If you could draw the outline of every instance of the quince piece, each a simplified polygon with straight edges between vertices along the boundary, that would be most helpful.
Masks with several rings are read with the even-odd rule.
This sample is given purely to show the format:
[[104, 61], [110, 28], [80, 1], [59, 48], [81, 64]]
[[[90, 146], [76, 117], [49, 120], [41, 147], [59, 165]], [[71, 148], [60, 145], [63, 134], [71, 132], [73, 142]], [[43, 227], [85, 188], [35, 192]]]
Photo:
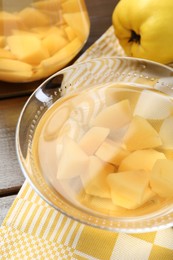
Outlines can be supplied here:
[[123, 139], [126, 146], [129, 151], [139, 150], [141, 149], [152, 148], [160, 146], [162, 143], [161, 139], [158, 133], [157, 132], [147, 120], [139, 116], [134, 116], [131, 122]]
[[60, 1], [58, 0], [45, 0], [41, 1], [33, 2], [32, 5], [34, 8], [40, 9], [40, 11], [58, 12], [58, 11], [60, 8]]
[[30, 69], [30, 71], [12, 71], [14, 72], [10, 71], [0, 71], [0, 80], [10, 82], [23, 82], [28, 81], [32, 79], [33, 79], [33, 73]]
[[80, 175], [84, 188], [85, 192], [88, 194], [104, 198], [111, 198], [110, 190], [108, 185], [106, 181], [108, 174], [114, 172], [114, 166], [110, 164], [104, 162], [95, 156], [90, 156], [89, 159], [88, 167], [86, 172]]
[[48, 51], [43, 47], [41, 41], [36, 37], [32, 35], [15, 35], [7, 37], [7, 43], [11, 51], [19, 60], [24, 61], [28, 63], [34, 64], [38, 64], [43, 60], [49, 57]]
[[173, 148], [173, 116], [166, 118], [163, 122], [161, 126], [159, 134], [161, 138], [163, 143], [163, 147], [169, 149]]
[[24, 27], [24, 26], [20, 17], [14, 14], [9, 13], [4, 11], [0, 11], [0, 35], [9, 35], [11, 34], [13, 29], [25, 28]]
[[41, 64], [43, 67], [45, 71], [46, 74], [46, 71], [48, 75], [58, 70], [67, 64], [76, 54], [81, 48], [82, 44], [80, 40], [77, 38], [76, 38], [71, 42], [66, 45], [66, 46], [56, 53], [51, 57], [42, 61]]
[[143, 90], [139, 98], [134, 111], [134, 115], [138, 115], [146, 119], [158, 120], [162, 120], [166, 118], [170, 115], [172, 108], [172, 102], [170, 101], [162, 95], [159, 94], [148, 90]]
[[51, 33], [53, 34], [48, 34], [42, 41], [43, 46], [47, 49], [50, 55], [51, 56], [62, 48], [69, 43], [68, 42], [64, 37], [63, 37], [59, 34], [60, 35], [56, 34], [55, 34]]
[[4, 48], [5, 46], [6, 39], [5, 36], [0, 36], [0, 48]]
[[98, 126], [110, 128], [111, 134], [117, 130], [117, 129], [121, 128], [130, 122], [132, 118], [132, 114], [129, 102], [128, 100], [124, 100], [115, 104], [108, 107], [107, 107], [98, 114], [95, 118], [92, 123], [94, 126]]
[[30, 72], [31, 74], [32, 70], [32, 66], [28, 64], [17, 60], [13, 60], [1, 58], [0, 61], [0, 71], [9, 72]]
[[113, 203], [118, 206], [123, 207], [127, 209], [135, 209], [141, 206], [144, 202], [143, 197], [144, 199], [144, 195], [148, 188], [149, 180], [147, 172], [140, 170], [142, 171], [133, 171], [121, 172], [110, 174], [108, 175], [107, 180], [111, 190], [111, 195]]
[[62, 152], [58, 165], [57, 179], [65, 179], [72, 178], [78, 176], [79, 176], [84, 173], [85, 173], [88, 164], [89, 158], [76, 142], [72, 139], [70, 137], [66, 136], [63, 140], [63, 145]]
[[95, 153], [95, 155], [104, 161], [115, 165], [119, 165], [122, 160], [123, 159], [130, 153], [122, 147], [121, 144], [113, 142], [112, 140], [108, 139], [106, 139], [100, 146]]
[[103, 142], [109, 134], [110, 130], [108, 128], [100, 127], [91, 127], [81, 139], [79, 142], [80, 147], [89, 155], [93, 155], [98, 148]]
[[0, 48], [0, 58], [11, 59], [16, 59], [16, 58], [10, 51], [3, 48]]
[[153, 167], [157, 160], [162, 159], [166, 159], [164, 153], [159, 152], [153, 149], [148, 149], [144, 150], [138, 150], [131, 153], [121, 161], [118, 171], [125, 171], [138, 170], [142, 170], [151, 171]]
[[61, 5], [63, 13], [69, 13], [82, 12], [83, 8], [84, 10], [85, 8], [83, 1], [75, 0], [68, 0], [66, 1]]
[[68, 40], [71, 41], [75, 38], [76, 38], [76, 35], [74, 31], [70, 26], [66, 26], [64, 29], [64, 30], [66, 33]]
[[162, 160], [158, 160], [155, 164], [151, 173], [150, 182], [151, 187], [153, 191], [157, 193], [160, 197], [167, 198], [172, 197], [173, 195], [173, 160], [163, 159]]
[[64, 13], [63, 16], [64, 19], [67, 24], [68, 25], [73, 29], [75, 33], [79, 38], [82, 42], [86, 41], [87, 38], [89, 33], [89, 24], [88, 17], [87, 13], [83, 11], [84, 12], [68, 13]]
[[70, 113], [70, 104], [68, 105], [64, 105], [59, 107], [59, 109], [56, 109], [55, 112], [54, 112], [46, 123], [44, 131], [44, 138], [47, 140], [51, 140], [55, 138], [56, 138], [59, 133], [60, 129], [61, 129], [68, 118]]
[[31, 28], [41, 26], [45, 26], [50, 25], [50, 17], [47, 15], [34, 8], [30, 7], [26, 7], [26, 8], [19, 12], [18, 14], [19, 18], [21, 18], [22, 21], [26, 27]]

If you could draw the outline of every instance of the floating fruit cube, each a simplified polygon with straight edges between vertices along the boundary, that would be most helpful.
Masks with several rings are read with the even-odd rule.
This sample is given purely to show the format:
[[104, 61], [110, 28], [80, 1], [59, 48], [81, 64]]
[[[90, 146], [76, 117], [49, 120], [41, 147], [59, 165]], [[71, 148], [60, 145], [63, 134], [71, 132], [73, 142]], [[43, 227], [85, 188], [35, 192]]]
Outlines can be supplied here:
[[104, 198], [109, 198], [111, 197], [110, 193], [110, 189], [106, 181], [108, 174], [114, 172], [114, 166], [110, 164], [104, 162], [95, 156], [91, 156], [89, 159], [88, 168], [87, 166], [87, 171], [80, 175], [84, 188], [85, 192], [88, 194], [93, 195]]
[[75, 38], [77, 37], [77, 36], [74, 31], [70, 26], [66, 26], [64, 29], [64, 30], [66, 33], [68, 40], [71, 41]]
[[158, 133], [157, 132], [147, 120], [139, 116], [134, 116], [124, 137], [124, 142], [128, 150], [131, 151], [149, 148], [154, 148], [160, 146], [162, 143], [161, 139]]
[[94, 120], [93, 119], [92, 125], [97, 126], [105, 127], [110, 128], [111, 133], [113, 133], [118, 129], [122, 127], [130, 122], [132, 118], [132, 114], [129, 102], [128, 100], [124, 100], [122, 101], [117, 103], [113, 105], [109, 106], [105, 108], [98, 114]]
[[151, 173], [150, 182], [151, 187], [153, 191], [157, 193], [160, 197], [167, 198], [172, 197], [173, 195], [173, 160], [163, 159], [162, 160], [158, 160], [155, 164]]
[[144, 150], [141, 150], [135, 151], [131, 153], [126, 157], [124, 158], [120, 164], [118, 171], [123, 171], [138, 170], [142, 170], [151, 171], [156, 161], [160, 159], [166, 159], [164, 153], [159, 152], [153, 149], [148, 149]]
[[50, 17], [42, 12], [34, 8], [30, 7], [26, 7], [26, 8], [19, 12], [18, 15], [18, 16], [26, 27], [31, 28], [39, 26], [45, 26], [50, 25]]
[[67, 136], [68, 137], [64, 137], [63, 143], [63, 147], [62, 152], [58, 165], [57, 179], [61, 179], [72, 178], [78, 176], [82, 174], [86, 171], [89, 159], [89, 158], [85, 153], [75, 141], [69, 137]]
[[110, 174], [108, 175], [107, 180], [111, 190], [111, 195], [113, 203], [118, 206], [123, 207], [127, 209], [134, 209], [140, 207], [144, 202], [143, 198], [144, 198], [146, 191], [148, 194], [148, 186], [149, 182], [148, 173], [144, 171], [140, 170], [142, 171], [133, 171], [121, 172]]
[[119, 165], [122, 160], [130, 153], [122, 147], [121, 144], [113, 142], [112, 140], [108, 139], [106, 139], [100, 146], [95, 153], [95, 155], [101, 159], [106, 162], [111, 163], [115, 165]]
[[159, 134], [161, 138], [163, 143], [163, 147], [169, 149], [173, 148], [173, 116], [166, 118], [163, 122], [160, 129]]
[[24, 35], [20, 34], [22, 35], [15, 35], [7, 37], [7, 42], [10, 49], [13, 55], [14, 54], [19, 60], [32, 64], [38, 64], [43, 60], [49, 57], [49, 54], [47, 50], [43, 47], [41, 42], [39, 38], [33, 35]]
[[68, 44], [68, 42], [64, 37], [59, 34], [57, 34], [51, 33], [53, 34], [49, 34], [43, 39], [42, 43], [45, 48], [46, 49], [47, 49], [50, 55], [51, 56], [64, 47], [65, 47], [66, 44]]
[[110, 130], [108, 128], [100, 127], [91, 127], [81, 139], [79, 142], [80, 147], [89, 155], [93, 155], [98, 148], [103, 142], [107, 137], [109, 134]]
[[10, 35], [14, 29], [19, 29], [24, 28], [24, 24], [22, 22], [22, 18], [17, 15], [9, 13], [4, 11], [0, 11], [0, 35]]

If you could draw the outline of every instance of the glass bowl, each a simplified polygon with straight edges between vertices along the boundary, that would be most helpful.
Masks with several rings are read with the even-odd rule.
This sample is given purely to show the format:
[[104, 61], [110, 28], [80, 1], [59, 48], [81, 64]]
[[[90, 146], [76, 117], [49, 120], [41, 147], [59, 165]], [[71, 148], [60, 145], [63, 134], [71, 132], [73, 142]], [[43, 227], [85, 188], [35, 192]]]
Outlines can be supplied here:
[[[98, 88], [105, 89], [113, 85], [121, 87], [121, 90], [131, 88], [126, 94], [126, 99], [133, 100], [133, 94], [143, 90], [147, 93], [142, 111], [148, 111], [147, 107], [151, 106], [155, 98], [157, 99], [158, 95], [162, 95], [172, 103], [173, 93], [173, 70], [166, 66], [146, 60], [130, 58], [114, 57], [106, 57], [75, 64], [62, 70], [48, 78], [44, 83], [40, 85], [27, 101], [22, 111], [18, 121], [16, 135], [16, 146], [19, 163], [23, 173], [27, 180], [42, 199], [58, 211], [73, 219], [85, 224], [104, 229], [119, 232], [137, 233], [142, 232], [148, 232], [169, 227], [173, 225], [173, 201], [172, 197], [165, 201], [159, 200], [156, 206], [150, 212], [150, 206], [143, 210], [131, 211], [126, 211], [122, 214], [114, 214], [110, 211], [105, 213], [103, 210], [99, 212], [94, 208], [89, 208], [71, 200], [70, 196], [64, 196], [59, 185], [61, 181], [57, 180], [55, 185], [37, 168], [37, 155], [33, 149], [33, 141], [40, 137], [35, 133], [40, 121], [56, 102], [61, 102], [65, 99], [68, 105], [68, 100], [74, 97], [79, 98], [74, 100], [74, 107], [78, 108], [75, 100], [79, 101], [83, 94], [94, 90]], [[166, 104], [159, 101], [151, 110], [154, 114], [160, 111], [162, 116], [166, 117]], [[76, 189], [75, 184], [73, 182], [69, 189]], [[122, 92], [118, 94], [119, 101], [121, 101]], [[113, 93], [109, 97], [110, 102], [112, 102]], [[46, 162], [46, 151], [43, 152]], [[52, 124], [59, 120], [57, 118]], [[51, 168], [49, 172], [51, 176]]]

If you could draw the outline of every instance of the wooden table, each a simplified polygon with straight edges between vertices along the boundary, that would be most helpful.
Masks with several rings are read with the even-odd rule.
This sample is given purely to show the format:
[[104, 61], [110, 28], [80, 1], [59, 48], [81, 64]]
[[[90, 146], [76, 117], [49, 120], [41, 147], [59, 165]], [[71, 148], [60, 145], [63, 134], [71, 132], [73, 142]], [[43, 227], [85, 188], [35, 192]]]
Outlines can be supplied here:
[[[40, 85], [41, 81], [31, 83], [23, 83], [19, 84], [0, 82], [0, 224], [1, 224], [5, 216], [17, 194], [22, 185], [24, 181], [24, 178], [19, 166], [16, 155], [15, 146], [15, 131], [18, 118], [21, 110], [24, 104], [34, 89]], [[81, 54], [90, 46], [108, 29], [112, 22], [111, 19], [112, 13], [118, 0], [86, 0], [86, 3], [88, 10], [90, 18], [91, 24], [90, 36], [86, 44], [78, 56]]]

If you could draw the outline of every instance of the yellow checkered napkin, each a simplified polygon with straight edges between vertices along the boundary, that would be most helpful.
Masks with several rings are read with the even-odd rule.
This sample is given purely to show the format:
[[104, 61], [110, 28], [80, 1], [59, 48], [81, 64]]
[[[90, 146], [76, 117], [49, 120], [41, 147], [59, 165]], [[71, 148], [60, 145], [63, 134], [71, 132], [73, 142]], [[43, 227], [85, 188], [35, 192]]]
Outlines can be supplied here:
[[[117, 233], [98, 229], [83, 225], [71, 219], [56, 211], [42, 200], [32, 189], [26, 181], [23, 186], [9, 211], [4, 221], [0, 230], [0, 259], [4, 260], [15, 259], [23, 260], [24, 259], [36, 259], [81, 260], [132, 260], [173, 260], [173, 229], [171, 228], [156, 232], [141, 234], [133, 234]], [[78, 61], [83, 61], [87, 59], [105, 56], [125, 55], [123, 51], [119, 45], [117, 40], [114, 36], [112, 27], [110, 27], [106, 33], [90, 48], [82, 55]]]

